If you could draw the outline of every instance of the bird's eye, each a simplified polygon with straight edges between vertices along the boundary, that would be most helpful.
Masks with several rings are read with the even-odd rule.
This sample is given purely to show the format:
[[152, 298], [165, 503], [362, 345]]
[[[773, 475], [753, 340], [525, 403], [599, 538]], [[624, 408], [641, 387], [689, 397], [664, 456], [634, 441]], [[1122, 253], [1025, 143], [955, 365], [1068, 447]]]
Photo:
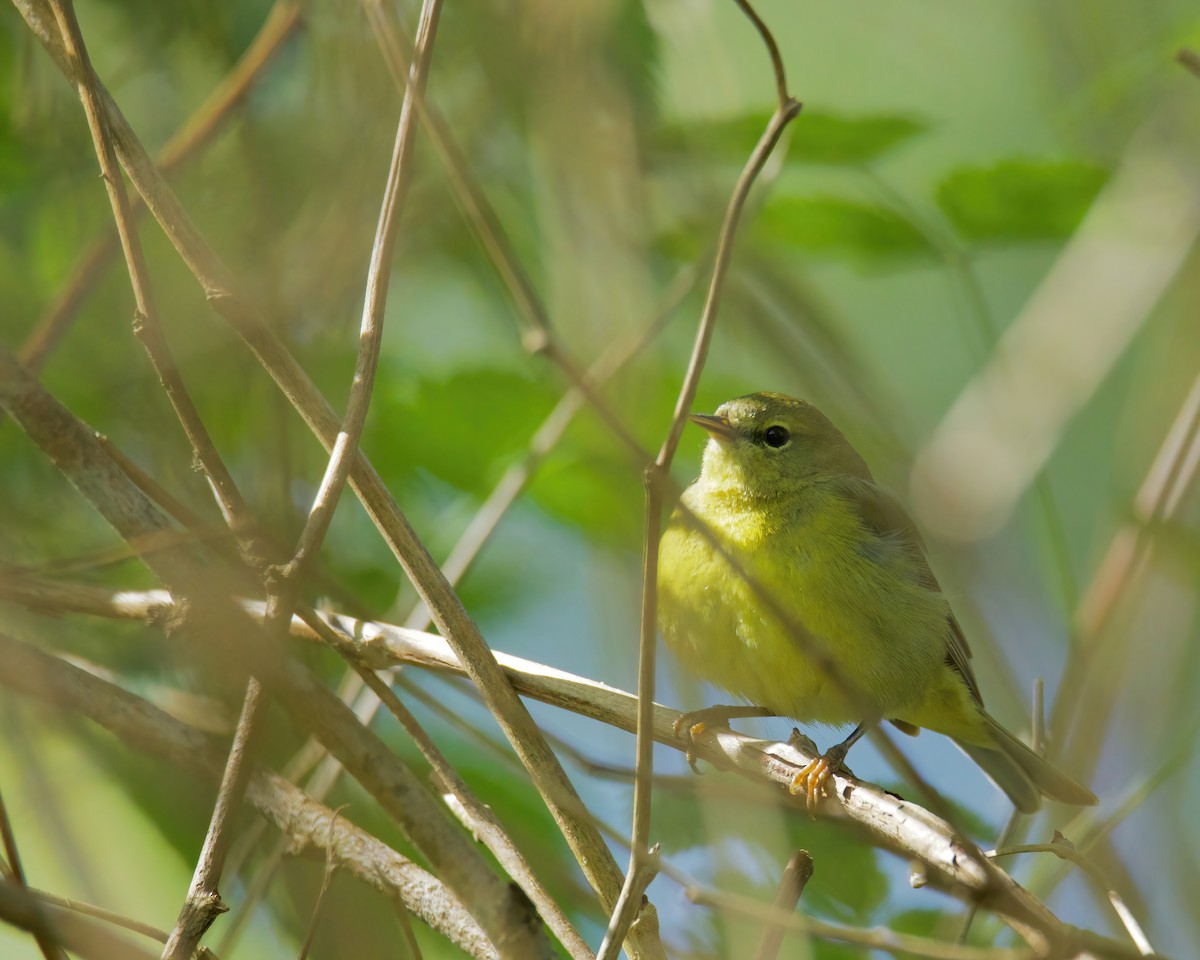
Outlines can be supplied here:
[[766, 444], [773, 448], [780, 448], [786, 445], [791, 438], [788, 430], [782, 426], [777, 424], [768, 427], [763, 434], [763, 439]]

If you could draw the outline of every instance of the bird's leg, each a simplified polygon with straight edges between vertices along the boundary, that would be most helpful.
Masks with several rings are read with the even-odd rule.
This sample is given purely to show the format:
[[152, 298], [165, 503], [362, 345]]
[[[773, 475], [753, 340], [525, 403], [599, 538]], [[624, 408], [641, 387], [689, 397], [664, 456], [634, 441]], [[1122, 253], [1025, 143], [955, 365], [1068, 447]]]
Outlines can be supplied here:
[[686, 741], [686, 759], [693, 772], [699, 773], [696, 762], [694, 739], [709, 728], [715, 726], [727, 726], [730, 719], [740, 718], [777, 716], [775, 712], [762, 707], [752, 706], [716, 705], [696, 711], [682, 713], [673, 724], [674, 734]]
[[[845, 771], [844, 760], [849, 750], [874, 724], [865, 722], [859, 724], [847, 738], [811, 761], [796, 774], [789, 789], [792, 795], [804, 794], [806, 798], [806, 806], [810, 815], [814, 815], [819, 797], [823, 795], [826, 782], [832, 774]], [[794, 731], [793, 737], [800, 737], [798, 731]], [[811, 741], [803, 738], [809, 746]]]

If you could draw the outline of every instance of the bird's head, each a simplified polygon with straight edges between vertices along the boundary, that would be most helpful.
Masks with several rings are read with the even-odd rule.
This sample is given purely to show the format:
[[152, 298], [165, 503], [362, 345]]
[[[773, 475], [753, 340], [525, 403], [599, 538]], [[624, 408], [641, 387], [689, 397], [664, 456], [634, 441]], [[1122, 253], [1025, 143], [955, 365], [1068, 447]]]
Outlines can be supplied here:
[[779, 496], [821, 480], [846, 475], [871, 478], [865, 463], [839, 430], [812, 403], [778, 393], [762, 392], [735, 398], [721, 405], [713, 415], [692, 415], [689, 419], [706, 430], [711, 438], [704, 452], [701, 481], [711, 488], [756, 498]]

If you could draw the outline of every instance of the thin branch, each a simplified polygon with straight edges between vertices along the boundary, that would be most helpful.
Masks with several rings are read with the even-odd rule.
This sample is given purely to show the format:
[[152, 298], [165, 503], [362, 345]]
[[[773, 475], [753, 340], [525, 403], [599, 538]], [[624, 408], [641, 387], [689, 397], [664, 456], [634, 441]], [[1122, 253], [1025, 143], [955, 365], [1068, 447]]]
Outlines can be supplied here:
[[87, 119], [125, 258], [136, 305], [134, 329], [145, 348], [227, 521], [232, 526], [245, 515], [245, 504], [228, 470], [221, 459], [178, 372], [167, 344], [149, 282], [143, 251], [135, 227], [125, 186], [98, 93], [100, 82], [92, 66], [74, 11], [72, 0], [49, 0]]
[[448, 805], [457, 818], [495, 857], [506, 872], [528, 897], [570, 956], [576, 960], [595, 960], [593, 954], [494, 814], [473, 792], [395, 693], [352, 654], [347, 661], [404, 728], [431, 767], [443, 799], [454, 799]]
[[[0, 794], [0, 838], [2, 838], [5, 858], [0, 864], [6, 868], [1, 873], [24, 890], [28, 890], [25, 874], [21, 862], [13, 828], [2, 794]], [[40, 927], [30, 930], [39, 948], [46, 960], [66, 960], [66, 955], [54, 934]]]
[[[361, 881], [378, 890], [401, 909], [411, 912], [475, 958], [497, 960], [500, 956], [481, 927], [446, 884], [324, 806], [316, 802], [279, 775], [260, 769], [252, 775], [245, 798], [287, 837], [292, 855], [312, 851], [324, 857], [331, 848], [338, 862]], [[112, 732], [127, 748], [161, 758], [186, 773], [215, 780], [220, 775], [223, 755], [206, 736], [129, 692], [37, 648], [0, 634], [0, 685], [86, 717]]]
[[[1033, 703], [1031, 718], [1031, 746], [1040, 756], [1045, 756], [1044, 684], [1042, 677], [1037, 677], [1034, 684]], [[1011, 843], [1025, 821], [1025, 817], [1020, 810], [1014, 809], [1008, 818], [996, 842], [996, 847], [1004, 847]], [[978, 913], [978, 905], [973, 903], [968, 909], [956, 939], [958, 943], [965, 943]]]
[[43, 902], [20, 884], [10, 881], [0, 881], [0, 919], [18, 928], [29, 931], [40, 941], [53, 942], [84, 960], [152, 960], [152, 955], [128, 943], [100, 925], [65, 911], [49, 911]]
[[[401, 827], [477, 917], [502, 950], [531, 959], [550, 949], [543, 935], [525, 922], [522, 899], [498, 879], [411, 773], [371, 730], [363, 728], [350, 711], [306, 669], [286, 661], [230, 602], [231, 591], [221, 576], [184, 545], [143, 558], [162, 581], [193, 601], [187, 609], [192, 628], [210, 644], [226, 644], [252, 672], [269, 674], [273, 688], [292, 717], [329, 747]], [[148, 499], [104, 453], [94, 435], [58, 403], [0, 345], [0, 404], [124, 538], [138, 537], [164, 528], [166, 521]]]
[[[27, 887], [29, 894], [51, 905], [103, 921], [165, 944], [169, 932], [143, 922], [95, 905], [64, 897], [39, 889]], [[202, 955], [215, 958], [211, 951], [201, 948]]]
[[720, 231], [715, 261], [695, 343], [681, 391], [675, 409], [667, 438], [659, 452], [656, 462], [661, 469], [669, 466], [677, 449], [695, 394], [711, 340], [721, 295], [733, 254], [733, 242], [750, 189], [781, 137], [788, 123], [798, 115], [803, 107], [799, 102], [789, 98], [777, 107], [735, 184]]
[[1106, 896], [1118, 919], [1141, 954], [1145, 956], [1153, 955], [1154, 951], [1145, 933], [1119, 894], [1108, 881], [1099, 867], [1060, 835], [1056, 835], [1055, 841], [1048, 843], [1019, 845], [999, 848], [987, 854], [993, 859], [1023, 853], [1051, 853], [1080, 867]]
[[789, 95], [782, 62], [772, 34], [746, 0], [736, 1], [762, 36], [774, 65], [779, 102], [734, 186], [719, 233], [713, 269], [688, 368], [666, 439], [653, 465], [645, 469], [646, 511], [643, 547], [642, 598], [639, 638], [638, 719], [631, 854], [618, 909], [614, 909], [599, 955], [600, 960], [612, 960], [619, 951], [627, 931], [640, 911], [644, 891], [657, 871], [657, 849], [649, 847], [653, 765], [652, 714], [656, 684], [657, 597], [658, 561], [663, 502], [670, 466], [692, 404], [715, 327], [722, 289], [731, 263], [736, 231], [751, 188], [788, 124], [801, 111], [801, 104]]
[[[170, 138], [159, 153], [155, 162], [163, 175], [169, 175], [208, 146], [261, 78], [267, 67], [301, 26], [301, 4], [288, 0], [277, 0], [266, 17], [261, 28], [231, 71], [213, 90], [208, 97]], [[80, 258], [59, 294], [38, 319], [17, 354], [30, 371], [40, 371], [51, 353], [77, 315], [81, 305], [120, 248], [119, 236], [113, 229], [92, 241]], [[139, 197], [134, 200], [130, 211], [138, 219], [146, 208]]]
[[787, 87], [786, 76], [783, 60], [773, 34], [747, 0], [735, 0], [736, 4], [753, 24], [767, 48], [774, 73], [778, 100], [777, 107], [781, 111], [786, 109], [791, 101], [791, 97]]
[[262, 725], [265, 697], [259, 680], [250, 677], [241, 712], [206, 835], [183, 906], [163, 949], [162, 960], [189, 960], [215, 918], [228, 910], [217, 890], [232, 839], [231, 819], [239, 808], [252, 771], [252, 747]]
[[[326, 859], [322, 877], [322, 882], [310, 916], [308, 929], [305, 938], [297, 955], [298, 960], [307, 960], [308, 954], [315, 936], [325, 899], [336, 871], [337, 864], [331, 844], [326, 851]], [[334, 813], [335, 819], [340, 813], [342, 808], [338, 808]]]
[[887, 928], [862, 929], [835, 924], [783, 910], [742, 895], [691, 886], [684, 891], [691, 902], [719, 909], [762, 923], [772, 924], [783, 930], [850, 944], [899, 956], [913, 956], [939, 960], [1034, 960], [1038, 955], [1028, 950], [989, 947], [983, 948], [963, 945], [895, 932]]
[[441, 0], [424, 0], [421, 7], [413, 68], [401, 109], [389, 172], [370, 258], [355, 370], [345, 416], [329, 458], [328, 464], [293, 557], [282, 574], [289, 579], [296, 576], [319, 550], [354, 463], [370, 405], [382, 341], [384, 312], [389, 288], [395, 239], [413, 176], [412, 150], [415, 136], [414, 100], [423, 90], [428, 76], [441, 8]]
[[[926, 864], [930, 883], [967, 899], [974, 899], [1023, 928], [1040, 930], [1052, 941], [1067, 934], [1052, 914], [1003, 872], [985, 860], [988, 870], [965, 850], [952, 827], [921, 807], [847, 774], [834, 774], [830, 799], [818, 806], [816, 815], [851, 820], [864, 827], [873, 844]], [[497, 654], [510, 681], [522, 694], [631, 732], [637, 731], [637, 698], [632, 694], [520, 658]], [[787, 791], [797, 772], [813, 758], [794, 745], [754, 739], [720, 728], [706, 731], [697, 738], [698, 756], [755, 780], [779, 785], [780, 801], [800, 811], [804, 802]], [[329, 614], [321, 616], [344, 637], [354, 637], [365, 663], [377, 669], [404, 663], [456, 674], [466, 672], [444, 638], [399, 627]], [[18, 602], [29, 591], [41, 608], [55, 603], [60, 613], [77, 612], [162, 622], [170, 615], [170, 600], [161, 592], [110, 594], [97, 588], [12, 581], [0, 575], [0, 594]], [[655, 704], [652, 729], [656, 740], [683, 752], [688, 745], [673, 732], [676, 710]], [[321, 642], [322, 637], [297, 618], [292, 621], [292, 635]], [[264, 615], [265, 604], [247, 600], [245, 607], [255, 618]]]
[[[797, 850], [789, 860], [783, 872], [774, 903], [774, 908], [781, 915], [790, 915], [794, 913], [806, 886], [813, 874], [814, 866], [811, 855], [805, 850]], [[783, 940], [784, 929], [778, 922], [767, 921], [753, 960], [776, 960]]]

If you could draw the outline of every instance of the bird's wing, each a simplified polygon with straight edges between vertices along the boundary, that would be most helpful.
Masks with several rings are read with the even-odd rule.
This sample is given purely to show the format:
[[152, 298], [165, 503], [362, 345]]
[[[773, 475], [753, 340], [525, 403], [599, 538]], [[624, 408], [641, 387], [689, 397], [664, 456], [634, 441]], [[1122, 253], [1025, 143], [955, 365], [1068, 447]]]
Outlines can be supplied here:
[[[928, 563], [924, 541], [912, 520], [897, 500], [870, 480], [858, 477], [844, 477], [840, 484], [844, 496], [857, 510], [865, 526], [872, 531], [885, 543], [890, 543], [905, 551], [913, 563], [919, 583], [931, 590], [940, 592], [940, 586]], [[974, 698], [982, 705], [982, 696], [971, 665], [971, 652], [960, 625], [951, 611], [948, 613], [947, 650], [946, 662], [962, 676]]]

